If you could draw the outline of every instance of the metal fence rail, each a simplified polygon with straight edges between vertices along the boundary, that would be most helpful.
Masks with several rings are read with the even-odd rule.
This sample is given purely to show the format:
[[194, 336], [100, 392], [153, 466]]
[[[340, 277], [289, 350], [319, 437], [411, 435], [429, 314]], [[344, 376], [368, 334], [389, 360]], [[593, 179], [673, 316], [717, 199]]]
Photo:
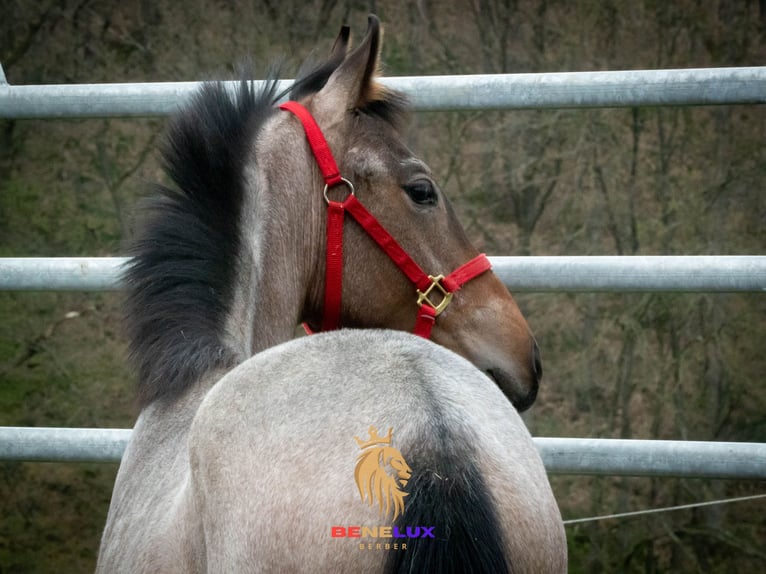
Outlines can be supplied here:
[[[530, 291], [539, 292], [653, 291], [680, 292], [766, 292], [766, 256], [585, 256], [509, 257], [490, 257], [495, 272], [510, 289], [516, 292]], [[115, 290], [120, 288], [119, 278], [122, 266], [127, 262], [126, 258], [0, 258], [0, 290]]]
[[[383, 78], [381, 82], [408, 95], [417, 111], [658, 106], [664, 105], [766, 104], [766, 67], [729, 68]], [[650, 291], [693, 292], [766, 291], [766, 256], [640, 257], [491, 257], [495, 271], [513, 291]], [[549, 473], [766, 479], [766, 444], [557, 438], [535, 438]], [[0, 118], [71, 118], [167, 115], [183, 105], [199, 84], [195, 82], [15, 86], [7, 83], [0, 65]], [[0, 427], [0, 461], [119, 461], [132, 432], [127, 429], [88, 429]], [[119, 275], [125, 258], [0, 258], [0, 290], [119, 290]], [[281, 87], [286, 88], [292, 81], [283, 79]]]
[[[723, 68], [516, 74], [400, 77], [382, 78], [381, 82], [408, 95], [415, 109], [423, 111], [655, 106], [666, 105], [747, 104], [766, 103], [766, 67]], [[12, 85], [0, 83], [0, 117], [17, 118], [105, 117], [112, 116], [153, 116], [170, 114], [185, 102], [198, 86], [196, 82], [131, 83], [63, 85]], [[292, 80], [282, 80], [280, 88], [287, 88]]]
[[[552, 474], [569, 474], [686, 477], [740, 479], [766, 479], [766, 444], [751, 443], [555, 438], [534, 438], [547, 471]], [[131, 435], [131, 429], [32, 428], [24, 427], [0, 427], [0, 461], [77, 462], [115, 462], [120, 460]]]
[[115, 462], [120, 461], [132, 433], [132, 429], [26, 427], [0, 427], [0, 461], [61, 462]]
[[553, 474], [577, 474], [600, 475], [684, 477], [693, 478], [766, 479], [766, 444], [760, 443], [683, 441], [564, 438], [535, 438], [535, 443], [540, 451], [547, 471]]

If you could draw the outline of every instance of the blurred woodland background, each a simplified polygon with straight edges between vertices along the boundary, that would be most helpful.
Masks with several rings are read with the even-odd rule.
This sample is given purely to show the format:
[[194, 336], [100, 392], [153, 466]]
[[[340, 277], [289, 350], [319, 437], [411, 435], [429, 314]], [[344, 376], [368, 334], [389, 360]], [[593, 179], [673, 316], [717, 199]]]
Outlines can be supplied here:
[[[349, 22], [358, 36], [364, 32], [367, 12], [376, 11], [387, 28], [383, 52], [386, 75], [466, 74], [766, 65], [766, 2], [762, 0], [611, 0], [295, 1], [3, 0], [0, 6], [0, 59], [11, 84], [171, 81], [232, 78], [239, 63], [251, 59], [261, 75], [276, 57], [285, 61], [283, 77], [292, 77], [306, 55], [327, 53], [341, 23]], [[476, 244], [491, 255], [686, 254], [763, 254], [766, 247], [766, 106], [724, 106], [415, 114], [410, 129], [411, 146], [430, 164]], [[527, 421], [535, 436], [747, 441], [766, 442], [766, 365], [764, 316], [766, 300], [762, 294], [538, 294], [517, 297], [544, 351], [545, 374], [541, 394]], [[162, 179], [156, 147], [165, 119], [0, 120], [0, 256], [115, 256], [132, 227], [133, 208], [149, 181]], [[0, 426], [130, 427], [135, 420], [134, 379], [126, 365], [119, 294], [0, 292]], [[766, 572], [766, 503], [759, 501], [568, 526], [571, 572]], [[0, 463], [0, 573], [92, 571], [117, 467], [113, 464]], [[585, 517], [765, 492], [764, 482], [554, 476], [551, 480], [565, 518]]]

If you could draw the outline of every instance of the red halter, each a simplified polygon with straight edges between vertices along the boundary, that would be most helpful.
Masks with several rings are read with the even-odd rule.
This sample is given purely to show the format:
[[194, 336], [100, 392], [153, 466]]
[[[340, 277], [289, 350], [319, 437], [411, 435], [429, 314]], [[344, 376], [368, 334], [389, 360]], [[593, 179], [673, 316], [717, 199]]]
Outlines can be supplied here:
[[[445, 277], [441, 275], [433, 276], [427, 275], [367, 209], [356, 199], [352, 183], [341, 176], [329, 146], [314, 118], [305, 107], [293, 100], [278, 106], [296, 115], [301, 122], [325, 182], [324, 195], [328, 208], [324, 314], [321, 330], [335, 330], [340, 324], [343, 259], [342, 255], [344, 215], [347, 211], [390, 258], [415, 286], [417, 293], [417, 304], [419, 308], [413, 333], [428, 339], [436, 318], [450, 303], [453, 293], [468, 281], [490, 269], [491, 265], [485, 254], [480, 254]], [[328, 189], [341, 184], [348, 186], [349, 194], [343, 202], [331, 201], [327, 195]], [[441, 301], [434, 303], [430, 297], [435, 292], [441, 295]]]

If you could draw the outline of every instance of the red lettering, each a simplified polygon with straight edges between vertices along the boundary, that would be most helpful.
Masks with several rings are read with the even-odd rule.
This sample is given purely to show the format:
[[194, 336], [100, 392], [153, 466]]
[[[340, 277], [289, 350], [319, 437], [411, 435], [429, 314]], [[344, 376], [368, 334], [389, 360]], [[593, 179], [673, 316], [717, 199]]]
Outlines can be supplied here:
[[360, 536], [361, 527], [357, 526], [350, 526], [348, 529], [348, 537], [360, 538], [361, 534]]
[[332, 527], [331, 528], [331, 536], [334, 538], [341, 538], [346, 537], [346, 530], [344, 527], [340, 526], [334, 526]]

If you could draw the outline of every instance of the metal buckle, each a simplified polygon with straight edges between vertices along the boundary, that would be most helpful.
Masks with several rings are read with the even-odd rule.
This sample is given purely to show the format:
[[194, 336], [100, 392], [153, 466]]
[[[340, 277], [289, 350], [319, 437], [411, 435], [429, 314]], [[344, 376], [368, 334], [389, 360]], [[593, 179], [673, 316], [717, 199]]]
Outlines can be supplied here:
[[[422, 306], [424, 303], [435, 309], [435, 316], [437, 316], [448, 306], [452, 299], [453, 293], [447, 291], [441, 284], [441, 282], [444, 278], [442, 274], [435, 276], [428, 276], [432, 283], [423, 293], [418, 289], [416, 289], [418, 296], [417, 302], [418, 306]], [[438, 305], [434, 304], [429, 297], [429, 296], [436, 287], [443, 297]]]
[[[345, 178], [341, 177], [341, 181], [333, 186], [333, 188], [337, 187], [341, 183], [345, 183], [349, 190], [349, 196], [355, 195], [355, 190], [353, 185], [350, 181]], [[329, 206], [330, 200], [328, 196], [328, 191], [329, 185], [325, 184], [323, 192], [324, 198]], [[347, 195], [346, 199], [349, 197]]]

